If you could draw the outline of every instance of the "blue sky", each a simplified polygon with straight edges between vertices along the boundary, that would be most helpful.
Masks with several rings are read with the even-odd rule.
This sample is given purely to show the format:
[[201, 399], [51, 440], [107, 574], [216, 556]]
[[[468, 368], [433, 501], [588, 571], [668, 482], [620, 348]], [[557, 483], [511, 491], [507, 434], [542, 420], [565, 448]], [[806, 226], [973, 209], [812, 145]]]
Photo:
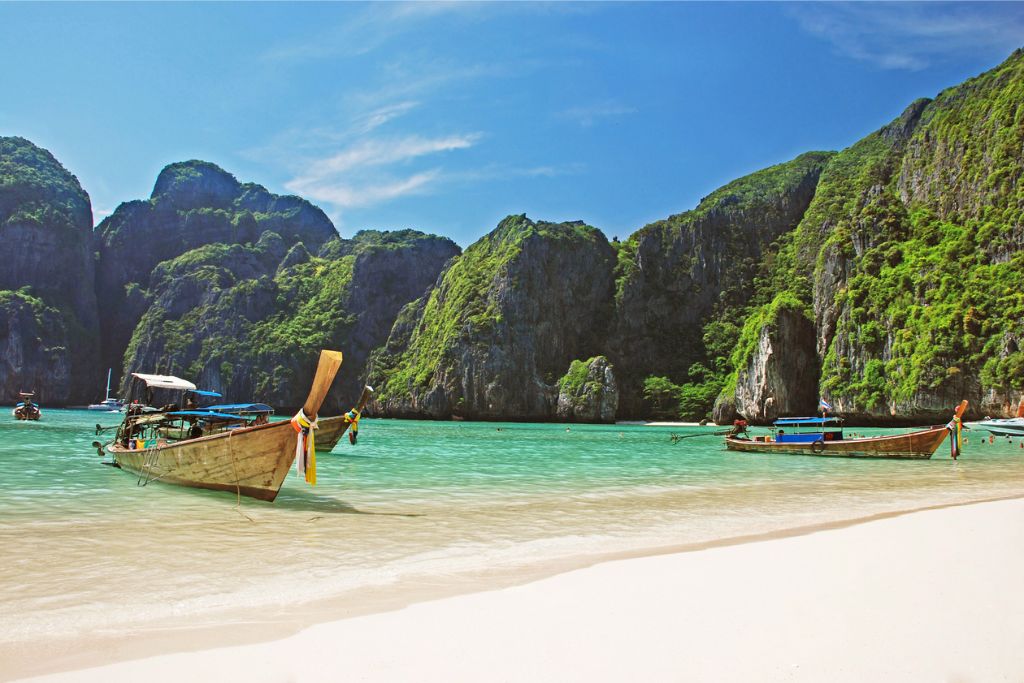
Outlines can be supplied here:
[[694, 207], [701, 197], [732, 179], [812, 149], [841, 149], [897, 116], [907, 104], [993, 67], [1024, 43], [1024, 4], [611, 3], [55, 4], [4, 3], [0, 5], [0, 135], [21, 135], [52, 151], [90, 193], [97, 223], [121, 202], [148, 196], [162, 166], [193, 157], [215, 162], [245, 181], [259, 182], [275, 192], [298, 194], [323, 207], [345, 237], [362, 228], [412, 228], [447, 235], [465, 247], [513, 212], [544, 220], [583, 220], [621, 238], [648, 223]]

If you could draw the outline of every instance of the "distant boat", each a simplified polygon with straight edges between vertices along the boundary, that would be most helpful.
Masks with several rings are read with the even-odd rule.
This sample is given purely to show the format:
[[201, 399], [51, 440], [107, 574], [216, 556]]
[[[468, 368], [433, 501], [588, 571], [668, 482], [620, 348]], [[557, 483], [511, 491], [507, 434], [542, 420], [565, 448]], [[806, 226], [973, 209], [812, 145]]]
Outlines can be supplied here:
[[987, 417], [983, 420], [979, 422], [970, 424], [970, 427], [987, 431], [993, 435], [1013, 437], [1024, 437], [1024, 400], [1023, 398], [1018, 406], [1016, 418], [995, 419]]
[[17, 420], [32, 421], [36, 421], [40, 419], [42, 414], [38, 404], [34, 403], [31, 399], [34, 394], [33, 392], [19, 392], [19, 395], [22, 400], [16, 404], [12, 414]]
[[86, 408], [89, 410], [111, 412], [118, 412], [123, 408], [124, 403], [116, 398], [110, 396], [110, 388], [112, 368], [108, 371], [105, 399], [101, 402], [97, 404], [91, 404]]
[[[140, 484], [158, 481], [192, 487], [227, 491], [267, 501], [275, 499], [291, 466], [301, 452], [301, 435], [295, 425], [298, 416], [291, 421], [267, 422], [270, 407], [263, 404], [227, 404], [187, 410], [171, 404], [161, 409], [133, 402], [114, 439], [104, 445], [94, 441], [101, 454], [111, 454], [115, 466], [138, 475]], [[311, 389], [301, 414], [316, 422], [315, 443], [323, 453], [333, 448], [352, 424], [358, 427], [358, 417], [372, 393], [371, 387], [365, 387], [357, 407], [344, 416], [315, 419], [343, 358], [340, 352], [323, 350]], [[176, 392], [182, 404], [187, 393], [195, 391], [195, 384], [176, 377], [155, 375], [132, 374], [145, 386], [148, 395], [159, 388]]]
[[956, 434], [954, 445], [954, 458], [959, 454], [959, 438], [957, 424], [967, 406], [967, 401], [963, 400], [955, 411], [953, 420], [949, 424], [897, 435], [847, 439], [843, 437], [841, 417], [826, 417], [784, 418], [775, 421], [775, 436], [748, 438], [737, 434], [726, 436], [726, 445], [729, 450], [767, 453], [872, 458], [929, 459], [951, 432]]

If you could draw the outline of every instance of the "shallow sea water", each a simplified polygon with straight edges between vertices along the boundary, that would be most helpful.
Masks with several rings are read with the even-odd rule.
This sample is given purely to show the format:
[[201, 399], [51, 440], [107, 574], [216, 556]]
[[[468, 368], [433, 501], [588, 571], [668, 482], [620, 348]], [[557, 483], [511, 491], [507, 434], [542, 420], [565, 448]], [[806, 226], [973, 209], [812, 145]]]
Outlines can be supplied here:
[[[921, 507], [1024, 494], [1024, 452], [1019, 441], [989, 444], [979, 431], [970, 434], [963, 458], [954, 462], [945, 443], [931, 461], [878, 461], [729, 453], [712, 427], [603, 426], [364, 420], [357, 447], [342, 441], [331, 454], [318, 453], [318, 486], [312, 489], [291, 472], [275, 504], [159, 483], [139, 487], [136, 476], [105, 465], [92, 447], [94, 424], [116, 425], [119, 415], [50, 409], [37, 424], [0, 419], [0, 632], [8, 644], [92, 635], [117, 636], [152, 623], [214, 621], [213, 615], [230, 610], [261, 610], [361, 594], [499, 572], [509, 575], [568, 560], [698, 543]], [[673, 443], [670, 435], [707, 434]], [[852, 429], [869, 435], [885, 430]]]

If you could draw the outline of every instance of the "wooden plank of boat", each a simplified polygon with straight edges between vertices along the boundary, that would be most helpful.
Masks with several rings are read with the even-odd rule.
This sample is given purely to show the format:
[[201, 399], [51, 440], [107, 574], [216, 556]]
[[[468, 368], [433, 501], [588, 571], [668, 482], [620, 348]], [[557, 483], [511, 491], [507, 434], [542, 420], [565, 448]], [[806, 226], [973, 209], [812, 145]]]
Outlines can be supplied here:
[[[809, 455], [832, 457], [885, 458], [898, 459], [929, 459], [945, 439], [949, 432], [948, 428], [945, 425], [898, 435], [845, 439], [832, 441], [820, 440], [812, 442], [792, 442], [758, 441], [733, 437], [726, 437], [726, 445], [729, 450], [766, 453]], [[960, 418], [967, 406], [967, 401], [963, 400], [957, 409], [954, 417]]]
[[[116, 442], [105, 447], [120, 467], [138, 475], [141, 481], [160, 481], [193, 487], [229, 491], [266, 501], [275, 499], [294, 460], [297, 435], [290, 422], [283, 421], [241, 428], [199, 438], [142, 449], [131, 450]], [[303, 412], [311, 419], [315, 418], [341, 362], [341, 352], [323, 350], [310, 393], [303, 407]], [[349, 423], [343, 415], [318, 421], [317, 439], [323, 449], [331, 449], [347, 430]]]

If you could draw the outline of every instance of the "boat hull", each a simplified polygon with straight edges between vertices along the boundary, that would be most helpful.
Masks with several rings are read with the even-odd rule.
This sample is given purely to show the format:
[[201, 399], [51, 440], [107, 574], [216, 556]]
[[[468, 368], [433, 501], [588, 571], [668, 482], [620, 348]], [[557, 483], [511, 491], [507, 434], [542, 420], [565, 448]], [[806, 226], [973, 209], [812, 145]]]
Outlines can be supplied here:
[[999, 436], [1024, 437], [1024, 418], [1009, 418], [1001, 419], [987, 420], [969, 424], [969, 428], [987, 431], [992, 434]]
[[[110, 444], [105, 448], [120, 468], [138, 475], [143, 483], [156, 481], [198, 488], [227, 491], [266, 501], [274, 501], [294, 461], [297, 435], [290, 422], [282, 421], [268, 424], [231, 430], [217, 434], [146, 449], [129, 450], [118, 444]], [[317, 444], [321, 452], [328, 452], [341, 438], [348, 426], [343, 416], [319, 419], [316, 435]]]
[[896, 459], [929, 459], [945, 439], [948, 433], [947, 427], [943, 426], [898, 435], [828, 441], [784, 443], [756, 441], [731, 437], [726, 437], [726, 445], [729, 450], [748, 452], [836, 457]]

